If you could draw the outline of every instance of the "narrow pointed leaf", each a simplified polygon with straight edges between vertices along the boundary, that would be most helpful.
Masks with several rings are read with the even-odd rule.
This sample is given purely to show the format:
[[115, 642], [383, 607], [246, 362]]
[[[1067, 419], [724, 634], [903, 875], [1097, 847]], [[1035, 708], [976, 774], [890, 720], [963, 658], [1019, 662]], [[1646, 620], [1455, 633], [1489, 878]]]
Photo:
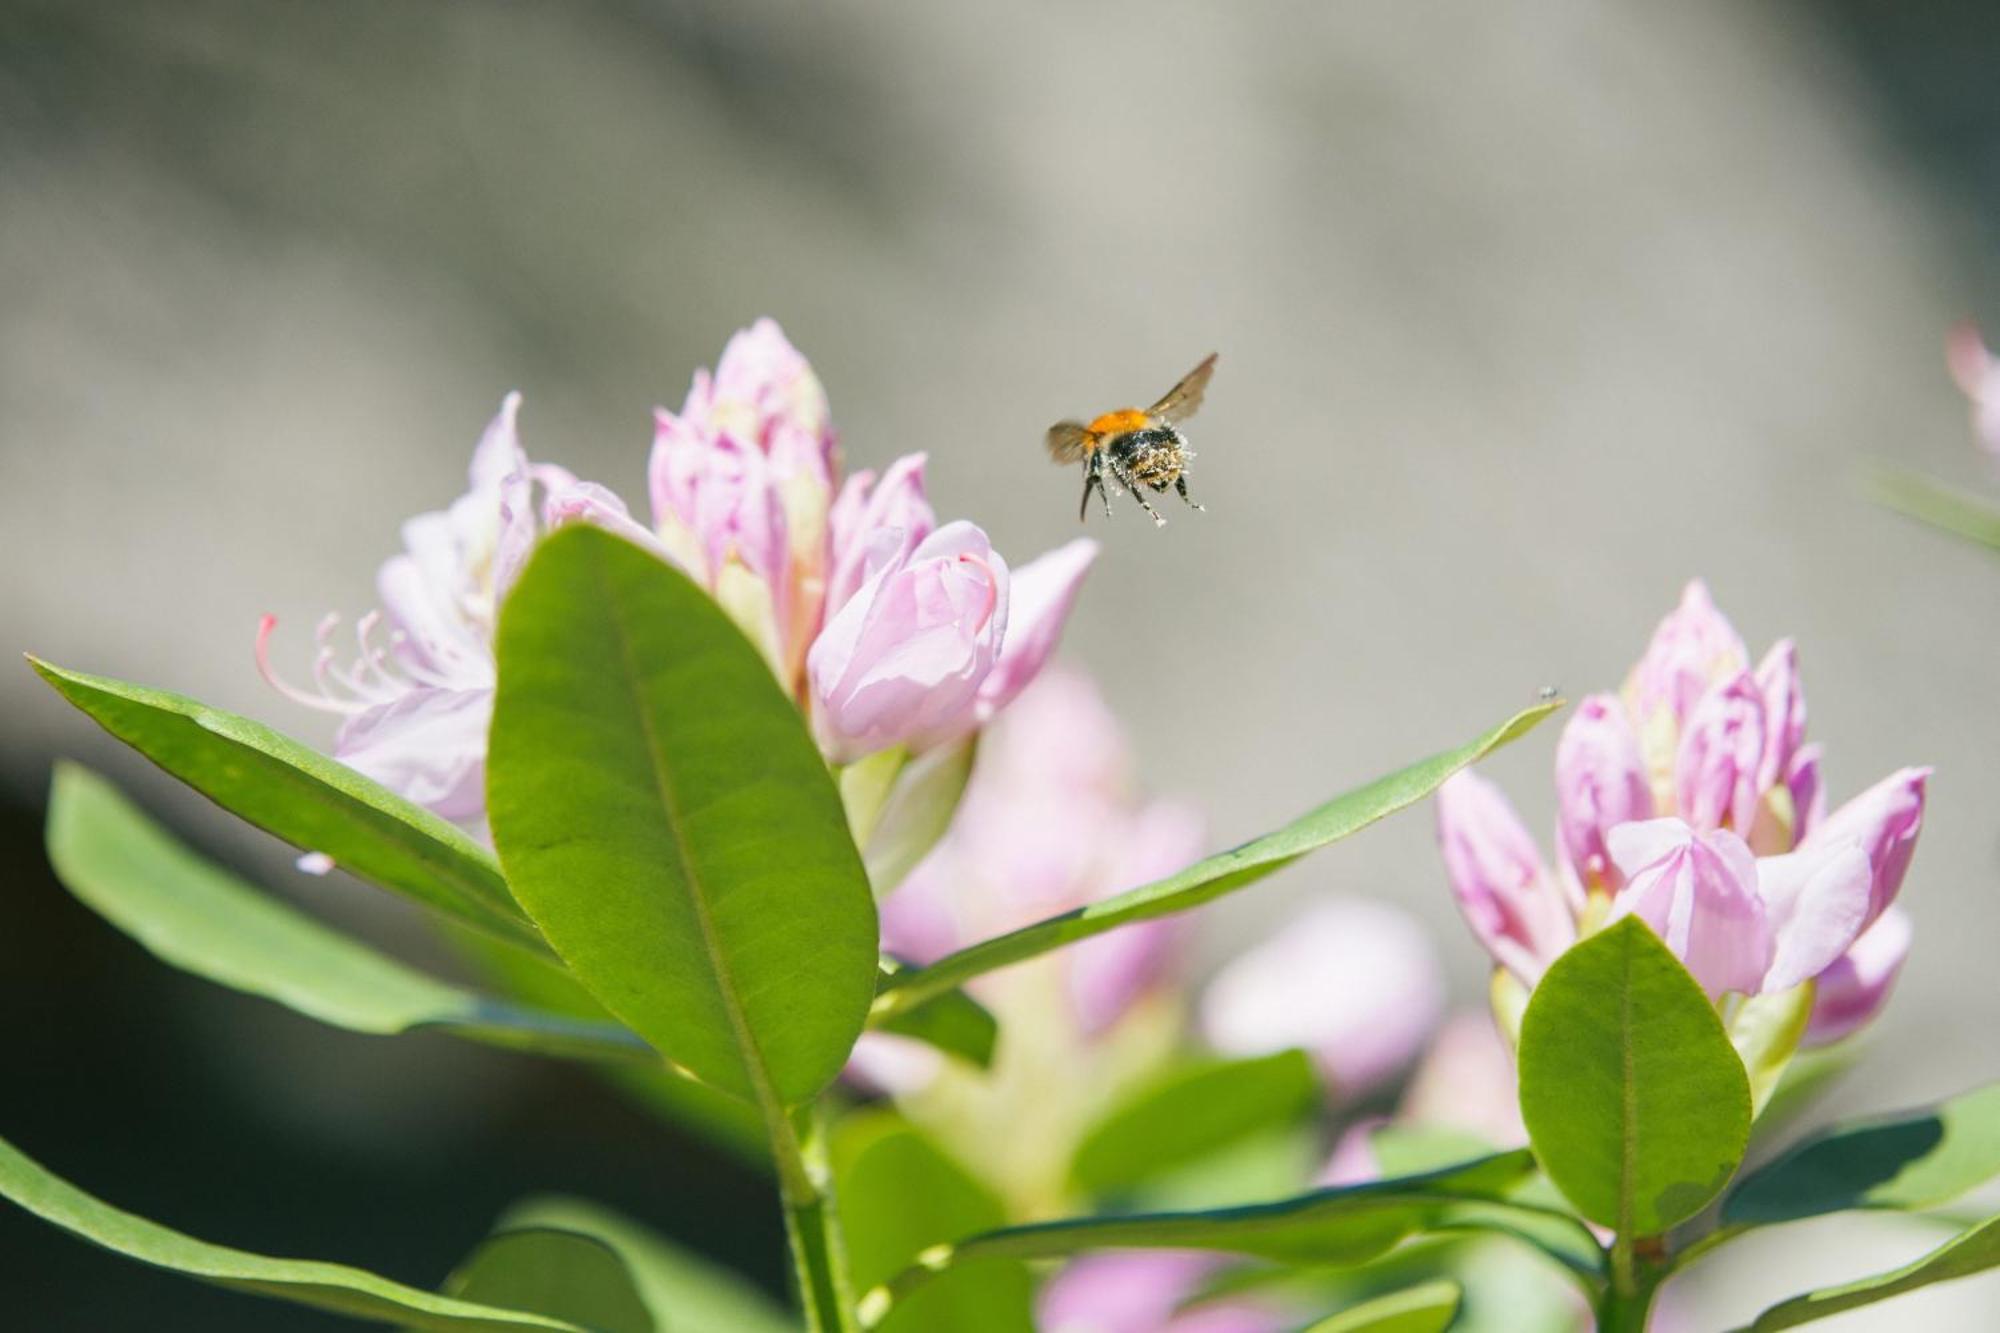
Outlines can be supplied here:
[[273, 1258], [204, 1242], [115, 1208], [48, 1172], [4, 1140], [0, 1140], [0, 1195], [59, 1228], [127, 1258], [213, 1284], [365, 1319], [444, 1333], [601, 1333], [565, 1320], [437, 1295], [340, 1264]]
[[1584, 1216], [1630, 1236], [1656, 1235], [1696, 1213], [1721, 1190], [1743, 1158], [1750, 1127], [1750, 1087], [1743, 1067], [1711, 1003], [1683, 966], [1639, 918], [1627, 917], [1567, 950], [1550, 968], [1533, 992], [1523, 1018], [1518, 1056], [1521, 1108], [1536, 1156], [1551, 1179]]
[[659, 559], [601, 531], [577, 525], [543, 541], [500, 614], [499, 678], [488, 766], [489, 816], [510, 886], [570, 969], [608, 1010], [702, 1080], [770, 1107], [804, 1101], [835, 1078], [865, 1021], [878, 969], [873, 899], [834, 784], [799, 716], [756, 651], [708, 596]]
[[1989, 549], [2000, 551], [2000, 507], [1983, 497], [1950, 486], [1920, 474], [1898, 470], [1885, 470], [1875, 478], [1874, 492], [1878, 501], [1916, 520]]
[[1724, 1225], [1751, 1226], [1779, 1223], [1850, 1209], [1924, 1209], [1945, 1203], [2000, 1175], [2000, 1084], [1994, 1084], [1921, 1110], [1832, 1126], [1746, 1176], [1723, 1204]]
[[1249, 1059], [1203, 1061], [1175, 1071], [1122, 1100], [1087, 1133], [1072, 1158], [1071, 1180], [1084, 1193], [1098, 1194], [1125, 1189], [1196, 1160], [1258, 1132], [1299, 1119], [1318, 1099], [1320, 1087], [1305, 1053], [1294, 1050]]
[[1456, 1317], [1463, 1296], [1457, 1282], [1441, 1279], [1363, 1302], [1311, 1325], [1304, 1333], [1443, 1333]]
[[52, 687], [112, 734], [220, 805], [300, 849], [325, 853], [344, 870], [469, 924], [522, 942], [539, 943], [536, 933], [514, 901], [493, 857], [461, 830], [340, 763], [261, 724], [175, 694], [72, 671], [30, 657], [31, 665]]
[[1260, 880], [1310, 852], [1344, 838], [1428, 796], [1450, 776], [1528, 731], [1562, 705], [1552, 700], [1524, 711], [1464, 746], [1432, 756], [1328, 802], [1277, 831], [1205, 859], [1163, 879], [982, 942], [887, 982], [877, 1003], [878, 1012], [897, 1012], [972, 978], [1127, 924], [1187, 911]]
[[1448, 1220], [1456, 1207], [1473, 1201], [1504, 1211], [1504, 1193], [1531, 1175], [1535, 1161], [1522, 1149], [1432, 1173], [1322, 1190], [1271, 1203], [1201, 1211], [1082, 1218], [1012, 1227], [979, 1235], [920, 1255], [918, 1262], [863, 1300], [864, 1312], [888, 1311], [936, 1276], [965, 1263], [1001, 1258], [1050, 1260], [1103, 1249], [1197, 1249], [1252, 1256], [1287, 1263], [1333, 1266], [1365, 1263], [1436, 1222]]
[[2000, 1266], [2000, 1216], [1983, 1223], [1903, 1267], [1851, 1283], [1810, 1292], [1765, 1310], [1742, 1333], [1774, 1333], [1882, 1301], [1927, 1286], [1978, 1274]]
[[496, 1227], [496, 1236], [519, 1230], [566, 1232], [591, 1238], [611, 1249], [624, 1266], [661, 1333], [798, 1333], [799, 1323], [744, 1278], [684, 1250], [636, 1222], [591, 1202], [550, 1196], [526, 1200], [510, 1209]]
[[431, 978], [291, 908], [191, 852], [96, 775], [74, 764], [60, 764], [52, 787], [47, 832], [49, 857], [58, 876], [77, 898], [166, 963], [233, 989], [266, 998], [330, 1025], [361, 1033], [388, 1035], [426, 1027], [517, 1049], [564, 1055], [647, 1059], [652, 1053], [641, 1039], [614, 1024], [581, 1021], [485, 997]]
[[670, 1326], [656, 1323], [623, 1259], [603, 1241], [570, 1231], [540, 1228], [509, 1231], [486, 1239], [443, 1285], [448, 1296], [536, 1313], [604, 1333], [659, 1333]]
[[[865, 1113], [846, 1118], [834, 1132], [831, 1148], [839, 1204], [846, 1233], [851, 1275], [857, 1290], [866, 1291], [890, 1280], [929, 1248], [996, 1227], [1005, 1221], [1005, 1208], [993, 1192], [915, 1128], [890, 1113]], [[967, 1264], [926, 1287], [875, 1326], [883, 1333], [1032, 1333], [1033, 1281], [1022, 1263], [998, 1260]]]

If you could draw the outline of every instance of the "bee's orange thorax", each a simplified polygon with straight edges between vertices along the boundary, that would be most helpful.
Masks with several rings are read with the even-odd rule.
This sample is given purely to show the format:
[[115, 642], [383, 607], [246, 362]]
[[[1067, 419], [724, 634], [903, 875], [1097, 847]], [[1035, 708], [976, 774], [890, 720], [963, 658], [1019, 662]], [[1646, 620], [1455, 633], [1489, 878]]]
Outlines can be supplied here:
[[1101, 415], [1090, 422], [1087, 428], [1092, 435], [1100, 437], [1110, 437], [1143, 429], [1149, 424], [1149, 418], [1145, 412], [1135, 408], [1128, 408]]

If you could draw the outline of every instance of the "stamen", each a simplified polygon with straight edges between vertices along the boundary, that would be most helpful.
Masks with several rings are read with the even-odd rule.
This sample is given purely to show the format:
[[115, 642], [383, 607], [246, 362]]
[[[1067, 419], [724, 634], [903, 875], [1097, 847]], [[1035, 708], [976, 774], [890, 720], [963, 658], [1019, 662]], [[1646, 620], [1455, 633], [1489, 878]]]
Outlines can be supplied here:
[[363, 705], [357, 702], [339, 700], [324, 692], [317, 695], [304, 691], [284, 680], [277, 674], [270, 660], [270, 640], [278, 621], [274, 615], [266, 614], [261, 619], [255, 646], [255, 657], [259, 672], [270, 686], [286, 697], [301, 705], [321, 711], [350, 715], [363, 711]]

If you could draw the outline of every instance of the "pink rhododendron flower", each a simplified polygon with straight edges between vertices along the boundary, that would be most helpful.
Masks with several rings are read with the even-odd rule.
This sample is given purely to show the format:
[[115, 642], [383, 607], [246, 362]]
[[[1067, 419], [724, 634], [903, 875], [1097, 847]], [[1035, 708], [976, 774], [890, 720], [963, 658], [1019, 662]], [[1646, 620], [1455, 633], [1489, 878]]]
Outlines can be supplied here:
[[269, 659], [275, 618], [265, 617], [256, 640], [259, 669], [276, 688], [298, 702], [343, 716], [332, 753], [358, 770], [450, 820], [476, 824], [483, 815], [483, 772], [495, 674], [492, 643], [499, 602], [521, 569], [541, 527], [533, 505], [534, 476], [517, 434], [519, 395], [510, 393], [473, 452], [467, 493], [444, 510], [416, 516], [403, 525], [404, 551], [384, 562], [376, 580], [382, 609], [358, 621], [354, 662], [342, 667], [331, 637], [338, 618], [322, 620], [311, 692], [285, 683]]
[[499, 605], [542, 532], [567, 522], [589, 522], [663, 554], [709, 591], [762, 652], [789, 694], [808, 710], [830, 756], [843, 764], [896, 745], [915, 751], [963, 737], [996, 715], [1032, 679], [1052, 653], [1096, 547], [1075, 541], [1013, 573], [976, 527], [962, 522], [938, 528], [924, 494], [922, 454], [844, 481], [824, 392], [806, 360], [768, 319], [732, 337], [713, 374], [699, 371], [679, 413], [659, 410], [648, 474], [652, 522], [642, 522], [616, 493], [549, 463], [530, 463], [515, 434], [519, 395], [511, 395], [475, 450], [468, 493], [442, 512], [420, 515], [404, 526], [405, 551], [385, 562], [377, 582], [382, 609], [360, 620], [353, 665], [338, 666], [331, 619], [322, 625], [315, 690], [282, 685], [270, 662], [271, 622], [259, 632], [259, 666], [288, 696], [345, 718], [333, 747], [336, 756], [420, 804], [471, 827], [483, 820], [483, 767], [495, 674], [493, 639]]
[[1374, 1089], [1414, 1058], [1442, 1013], [1445, 997], [1442, 970], [1428, 936], [1414, 916], [1387, 904], [1363, 899], [1330, 898], [1316, 901], [1265, 942], [1232, 959], [1208, 985], [1200, 1006], [1203, 1033], [1216, 1049], [1232, 1055], [1259, 1055], [1297, 1047], [1308, 1052], [1337, 1097], [1353, 1098]]
[[1947, 340], [1947, 363], [1953, 377], [1972, 405], [1974, 428], [1981, 445], [2000, 459], [2000, 361], [1988, 349], [1977, 326], [1967, 320], [1954, 327]]
[[1555, 756], [1559, 873], [1551, 875], [1506, 799], [1482, 777], [1460, 773], [1439, 789], [1439, 840], [1448, 879], [1476, 936], [1501, 967], [1529, 986], [1580, 931], [1626, 915], [1639, 915], [1673, 950], [1711, 995], [1781, 993], [1815, 977], [1834, 995], [1812, 1033], [1852, 1030], [1833, 1014], [1873, 1014], [1908, 942], [1894, 926], [1877, 941], [1863, 936], [1899, 893], [1921, 825], [1928, 769], [1901, 769], [1829, 815], [1825, 811], [1821, 750], [1806, 740], [1807, 712], [1794, 644], [1780, 640], [1752, 670], [1739, 638], [1698, 580], [1662, 622], [1620, 696], [1589, 695], [1566, 726]]
[[1868, 927], [1843, 956], [1817, 978], [1814, 1006], [1804, 1044], [1821, 1045], [1839, 1040], [1869, 1023], [1885, 1004], [1899, 974], [1912, 941], [1913, 931], [1908, 912], [1892, 905]]

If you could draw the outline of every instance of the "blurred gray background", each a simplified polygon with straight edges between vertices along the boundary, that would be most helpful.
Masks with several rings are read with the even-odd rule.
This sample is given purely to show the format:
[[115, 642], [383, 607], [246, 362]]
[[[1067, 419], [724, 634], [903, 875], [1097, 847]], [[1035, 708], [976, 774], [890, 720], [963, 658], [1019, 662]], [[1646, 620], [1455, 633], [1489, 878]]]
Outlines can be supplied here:
[[[1574, 693], [1615, 685], [1689, 575], [1703, 575], [1754, 649], [1796, 635], [1835, 801], [1904, 762], [1936, 764], [1929, 824], [1905, 895], [1920, 934], [1903, 987], [1838, 1108], [1908, 1105], [1995, 1076], [2000, 864], [2000, 562], [1869, 505], [1860, 478], [1873, 461], [1990, 485], [1941, 362], [1943, 331], [1962, 314], [2000, 317], [2000, 18], [1977, 4], [1459, 3], [796, 6], [709, 2], [48, 4], [0, 3], [0, 616], [10, 648], [176, 689], [324, 738], [252, 670], [256, 618], [278, 612], [296, 664], [322, 610], [362, 611], [402, 518], [458, 495], [472, 441], [507, 389], [522, 389], [527, 448], [641, 499], [649, 418], [753, 316], [777, 316], [826, 382], [851, 467], [927, 449], [939, 512], [976, 518], [1017, 562], [1074, 535], [1077, 479], [1041, 457], [1048, 421], [1154, 396], [1206, 351], [1224, 356], [1195, 437], [1200, 515], [1157, 531], [1123, 508], [1067, 640], [1066, 656], [1111, 682], [1153, 787], [1198, 800], [1229, 843], [1390, 766], [1462, 739], [1555, 683]], [[38, 862], [36, 818], [52, 758], [74, 754], [113, 773], [185, 830], [357, 928], [411, 943], [398, 909], [339, 880], [301, 882], [275, 848], [179, 793], [15, 668], [0, 676], [8, 911], [0, 940], [13, 1041], [0, 1128], [86, 1186], [215, 1238], [349, 1258], [430, 1282], [518, 1187], [597, 1188], [770, 1281], [771, 1218], [740, 1203], [741, 1173], [679, 1143], [634, 1177], [626, 1109], [551, 1069], [434, 1043], [347, 1040], [161, 971], [65, 899]], [[0, 1248], [26, 1258], [28, 1327], [336, 1328], [344, 1325], [140, 1275], [4, 1217]], [[1464, 999], [1478, 1001], [1484, 966], [1451, 909], [1424, 815], [1412, 813], [1209, 915], [1204, 943], [1219, 958], [1317, 889], [1383, 895], [1432, 920]], [[1923, 1249], [1931, 1234], [1844, 1221], [1777, 1234], [1693, 1292], [1698, 1327], [1721, 1327], [1779, 1296]], [[1988, 1328], [1991, 1280], [1913, 1300], [1847, 1326]], [[1492, 764], [1537, 827], [1551, 819], [1551, 728]], [[569, 1137], [585, 1147], [524, 1164], [520, 1145]]]

